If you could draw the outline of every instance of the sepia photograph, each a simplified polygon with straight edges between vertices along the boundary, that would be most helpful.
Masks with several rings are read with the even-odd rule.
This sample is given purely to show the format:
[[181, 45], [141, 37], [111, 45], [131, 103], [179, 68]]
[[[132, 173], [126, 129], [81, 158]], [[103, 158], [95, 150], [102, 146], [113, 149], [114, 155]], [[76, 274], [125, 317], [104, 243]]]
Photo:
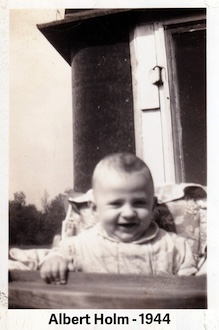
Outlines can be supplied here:
[[[66, 9], [9, 9], [9, 101], [9, 260], [8, 307], [14, 309], [207, 309], [207, 142], [206, 97], [206, 30], [207, 8], [129, 8]], [[48, 324], [89, 324], [89, 314], [74, 319], [64, 313], [53, 313]], [[129, 319], [114, 313], [111, 317], [95, 314], [95, 324], [129, 324]], [[170, 323], [169, 313], [157, 314], [139, 314], [139, 324], [151, 324], [157, 317], [163, 325]]]

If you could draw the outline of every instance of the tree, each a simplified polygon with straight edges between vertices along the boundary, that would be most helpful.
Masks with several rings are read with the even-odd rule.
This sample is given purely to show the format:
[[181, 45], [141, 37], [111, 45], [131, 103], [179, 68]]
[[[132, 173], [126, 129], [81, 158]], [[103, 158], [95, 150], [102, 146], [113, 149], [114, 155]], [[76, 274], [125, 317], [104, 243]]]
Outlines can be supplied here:
[[48, 190], [44, 190], [44, 194], [42, 198], [41, 197], [41, 202], [43, 210], [44, 213], [48, 213], [50, 204], [49, 201], [49, 195], [47, 191]]
[[26, 194], [25, 196], [24, 192], [21, 191], [19, 192], [14, 193], [14, 202], [20, 206], [21, 207], [25, 206], [26, 204]]
[[47, 245], [51, 244], [55, 235], [61, 232], [62, 221], [63, 221], [65, 217], [65, 213], [64, 200], [67, 196], [60, 194], [56, 196], [49, 204], [48, 199], [49, 194], [45, 191], [43, 196], [41, 200], [43, 201], [44, 207], [43, 211], [37, 210], [36, 206], [32, 204], [26, 205], [26, 195], [22, 192], [16, 192], [14, 195], [14, 200], [9, 202], [9, 245], [35, 245], [37, 246], [42, 245]]
[[45, 217], [45, 224], [47, 232], [47, 244], [53, 243], [52, 242], [53, 238], [56, 234], [61, 233], [62, 220], [63, 221], [65, 217], [64, 199], [64, 195], [60, 194], [57, 196], [51, 201], [48, 212]]
[[39, 223], [38, 218], [39, 220], [39, 213], [35, 205], [26, 205], [25, 196], [24, 192], [14, 193], [14, 200], [9, 202], [9, 244], [23, 245], [32, 244], [39, 244], [35, 240], [35, 234], [37, 230]]

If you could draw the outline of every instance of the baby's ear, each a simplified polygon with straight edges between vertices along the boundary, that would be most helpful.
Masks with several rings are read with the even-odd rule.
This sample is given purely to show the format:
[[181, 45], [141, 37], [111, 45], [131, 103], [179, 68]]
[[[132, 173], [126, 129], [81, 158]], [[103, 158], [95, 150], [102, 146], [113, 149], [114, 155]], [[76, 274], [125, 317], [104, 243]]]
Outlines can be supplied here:
[[153, 203], [152, 211], [154, 211], [157, 205], [158, 201], [156, 196], [154, 196]]

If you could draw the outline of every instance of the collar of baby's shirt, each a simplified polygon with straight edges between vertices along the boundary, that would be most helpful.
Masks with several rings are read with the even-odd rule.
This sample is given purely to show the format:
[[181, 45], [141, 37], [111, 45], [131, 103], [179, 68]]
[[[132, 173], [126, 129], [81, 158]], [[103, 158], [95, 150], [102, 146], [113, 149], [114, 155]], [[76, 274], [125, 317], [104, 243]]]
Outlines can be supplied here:
[[[159, 229], [158, 225], [154, 222], [152, 221], [150, 225], [141, 237], [137, 240], [128, 243], [137, 244], [142, 244], [146, 242], [150, 241], [156, 237], [159, 231]], [[110, 236], [108, 234], [104, 229], [101, 224], [102, 223], [97, 223], [99, 224], [95, 225], [95, 229], [97, 230], [98, 234], [104, 238], [114, 242], [121, 243], [122, 243], [120, 240]]]

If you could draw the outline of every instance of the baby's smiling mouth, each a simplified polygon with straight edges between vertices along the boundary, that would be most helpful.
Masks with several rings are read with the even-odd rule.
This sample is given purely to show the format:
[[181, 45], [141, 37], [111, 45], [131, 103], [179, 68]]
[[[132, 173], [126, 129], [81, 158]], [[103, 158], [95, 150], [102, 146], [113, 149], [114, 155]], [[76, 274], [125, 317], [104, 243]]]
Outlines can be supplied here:
[[125, 223], [121, 222], [123, 223], [118, 223], [119, 228], [120, 227], [127, 228], [131, 228], [137, 225], [137, 223], [135, 222], [123, 222]]

